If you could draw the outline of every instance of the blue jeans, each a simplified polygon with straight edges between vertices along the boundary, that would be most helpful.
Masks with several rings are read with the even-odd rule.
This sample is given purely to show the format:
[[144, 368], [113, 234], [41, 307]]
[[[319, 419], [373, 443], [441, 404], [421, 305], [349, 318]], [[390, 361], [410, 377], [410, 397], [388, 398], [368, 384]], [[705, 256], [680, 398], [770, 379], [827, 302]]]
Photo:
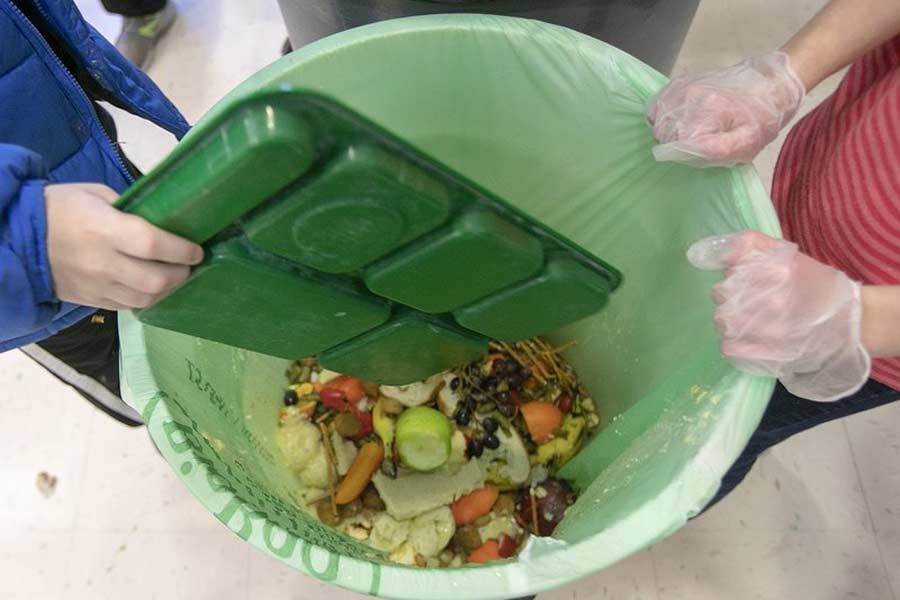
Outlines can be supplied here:
[[722, 479], [721, 487], [714, 498], [703, 511], [707, 510], [731, 492], [746, 476], [762, 452], [796, 434], [826, 422], [890, 403], [900, 399], [900, 392], [870, 379], [859, 392], [844, 399], [829, 403], [808, 401], [793, 395], [778, 382], [760, 424], [742, 453]]

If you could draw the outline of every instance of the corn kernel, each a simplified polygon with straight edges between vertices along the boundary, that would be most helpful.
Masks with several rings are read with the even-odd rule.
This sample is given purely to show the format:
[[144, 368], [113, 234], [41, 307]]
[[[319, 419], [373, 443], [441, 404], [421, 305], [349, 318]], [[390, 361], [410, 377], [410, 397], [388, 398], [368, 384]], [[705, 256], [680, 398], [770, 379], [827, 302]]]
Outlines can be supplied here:
[[303, 383], [292, 387], [298, 396], [298, 397], [314, 393], [314, 388], [313, 384], [309, 383]]

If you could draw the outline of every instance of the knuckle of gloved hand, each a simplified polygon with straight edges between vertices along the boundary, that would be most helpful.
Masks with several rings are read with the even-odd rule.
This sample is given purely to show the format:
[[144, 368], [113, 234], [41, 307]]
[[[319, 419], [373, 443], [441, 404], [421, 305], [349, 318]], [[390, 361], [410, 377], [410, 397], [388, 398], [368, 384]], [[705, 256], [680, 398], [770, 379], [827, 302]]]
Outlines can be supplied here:
[[759, 375], [766, 374], [767, 369], [763, 368], [767, 361], [763, 360], [758, 356], [757, 345], [753, 343], [738, 339], [723, 339], [720, 345], [720, 353], [734, 366], [743, 371]]
[[[761, 279], [767, 283], [769, 287], [788, 288], [795, 274], [791, 264], [775, 260], [771, 260], [758, 267], [761, 274]], [[788, 290], [778, 290], [786, 293]]]
[[678, 116], [670, 112], [666, 113], [659, 113], [653, 128], [653, 133], [656, 140], [662, 143], [669, 143], [678, 139]]
[[770, 294], [761, 294], [757, 300], [756, 305], [756, 310], [760, 315], [764, 315], [771, 320], [771, 324], [774, 325], [783, 321], [788, 305], [783, 295], [776, 293]]
[[[782, 316], [783, 308], [776, 295], [767, 292], [763, 289], [757, 289], [748, 292], [742, 300], [741, 307], [743, 311], [759, 320], [763, 320], [768, 321], [761, 327], [769, 327], [775, 320], [779, 320]], [[760, 335], [764, 334], [764, 330], [760, 329]]]
[[716, 118], [723, 114], [727, 114], [733, 117], [735, 109], [739, 100], [732, 91], [714, 87], [697, 88], [693, 94], [691, 99], [697, 110], [702, 111], [708, 115], [708, 118]]
[[728, 359], [737, 359], [742, 358], [742, 354], [741, 350], [743, 346], [738, 340], [723, 338], [720, 343], [720, 351], [723, 356]]
[[734, 274], [713, 286], [711, 295], [714, 303], [718, 306], [718, 310], [723, 310], [723, 305], [739, 301], [742, 295], [740, 290], [743, 286], [742, 276], [739, 274]]
[[730, 336], [730, 329], [728, 319], [717, 314], [713, 318], [714, 326], [716, 330], [720, 337], [725, 338]]

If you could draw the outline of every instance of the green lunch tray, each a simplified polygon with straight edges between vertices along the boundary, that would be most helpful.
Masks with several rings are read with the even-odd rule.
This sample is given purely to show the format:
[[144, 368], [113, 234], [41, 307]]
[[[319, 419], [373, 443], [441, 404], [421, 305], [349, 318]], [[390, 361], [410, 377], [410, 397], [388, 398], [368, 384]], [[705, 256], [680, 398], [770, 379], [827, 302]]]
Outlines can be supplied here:
[[599, 311], [622, 277], [606, 263], [332, 99], [302, 90], [280, 88], [251, 94], [199, 128], [164, 161], [122, 195], [116, 206], [206, 247], [206, 258], [182, 285], [157, 304], [135, 314], [144, 323], [284, 358], [316, 356], [330, 369], [389, 384], [406, 384], [470, 360], [487, 351], [488, 338], [513, 341], [541, 334]]

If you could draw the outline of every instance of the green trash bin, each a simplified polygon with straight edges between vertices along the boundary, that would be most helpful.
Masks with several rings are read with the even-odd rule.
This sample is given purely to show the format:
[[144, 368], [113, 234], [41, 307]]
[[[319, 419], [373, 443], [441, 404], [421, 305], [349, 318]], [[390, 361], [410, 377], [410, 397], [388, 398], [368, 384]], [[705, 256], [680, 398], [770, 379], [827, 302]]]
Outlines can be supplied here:
[[598, 403], [603, 419], [601, 430], [564, 470], [582, 492], [553, 537], [533, 540], [518, 561], [458, 569], [415, 569], [385, 564], [377, 554], [300, 513], [293, 505], [294, 478], [279, 459], [274, 439], [286, 361], [147, 326], [124, 314], [120, 320], [123, 394], [143, 416], [158, 449], [200, 501], [228, 527], [256, 547], [309, 575], [362, 593], [419, 600], [504, 599], [542, 591], [591, 574], [674, 532], [706, 504], [759, 422], [774, 382], [737, 373], [720, 358], [708, 290], [717, 277], [691, 268], [683, 253], [696, 238], [750, 228], [780, 234], [772, 206], [752, 167], [699, 170], [652, 160], [653, 139], [644, 119], [644, 106], [666, 78], [632, 57], [589, 36], [544, 23], [501, 17], [461, 15], [416, 17], [380, 23], [337, 34], [294, 52], [245, 81], [204, 118], [211, 118], [230, 102], [266, 87], [299, 86], [333, 96], [599, 256], [606, 257], [624, 272], [625, 282], [602, 313], [551, 334], [552, 342], [578, 342], [567, 354]]

